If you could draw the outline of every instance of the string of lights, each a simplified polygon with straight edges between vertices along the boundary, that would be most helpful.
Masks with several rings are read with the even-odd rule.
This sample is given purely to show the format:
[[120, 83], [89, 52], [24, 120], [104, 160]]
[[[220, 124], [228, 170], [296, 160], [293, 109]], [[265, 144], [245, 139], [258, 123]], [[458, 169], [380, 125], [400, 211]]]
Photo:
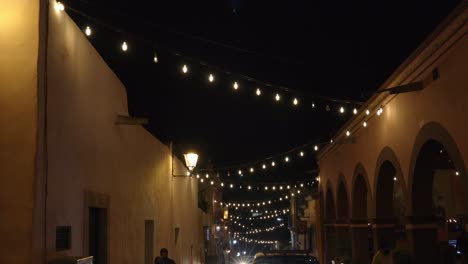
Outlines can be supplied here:
[[290, 190], [292, 188], [304, 188], [312, 186], [317, 183], [317, 177], [312, 181], [298, 181], [293, 184], [289, 184], [284, 182], [280, 183], [256, 184], [258, 185], [252, 184], [234, 184], [232, 180], [231, 183], [217, 180], [209, 180], [209, 175], [205, 175], [205, 179], [199, 175], [196, 175], [197, 179], [199, 179], [201, 183], [209, 182], [211, 186], [215, 187], [233, 189], [237, 188], [240, 189], [245, 189], [249, 191], [255, 191], [276, 192], [274, 191], [282, 192]]
[[278, 242], [275, 240], [258, 240], [245, 237], [243, 237], [238, 235], [233, 237], [241, 241], [248, 243], [263, 244], [275, 244]]
[[[202, 67], [212, 69], [206, 73], [206, 79], [208, 83], [213, 83], [220, 79], [215, 72], [227, 76], [231, 79], [232, 89], [236, 91], [245, 87], [251, 86], [253, 96], [261, 96], [265, 95], [265, 89], [273, 90], [272, 95], [272, 100], [278, 103], [285, 100], [290, 101], [291, 107], [298, 107], [302, 105], [305, 100], [301, 99], [299, 95], [304, 97], [303, 92], [285, 86], [275, 85], [243, 74], [235, 73], [207, 63], [198, 59], [193, 58], [168, 49], [165, 51], [180, 58], [180, 60], [189, 61]], [[107, 23], [96, 17], [90, 15], [68, 5], [66, 9], [74, 13], [91, 22], [83, 28], [84, 34], [88, 37], [96, 37], [91, 25], [93, 23], [105, 27], [110, 30], [116, 32], [120, 35], [126, 35], [128, 40], [121, 40], [120, 44], [121, 50], [124, 54], [130, 52], [135, 45], [134, 42], [146, 42], [154, 45], [155, 40], [148, 40], [148, 38], [139, 37]], [[353, 109], [352, 112], [356, 114], [359, 106], [364, 103], [350, 100], [345, 100], [319, 95], [314, 95], [310, 107], [315, 109], [318, 105], [318, 102], [324, 102], [325, 110], [331, 112], [331, 105], [336, 108], [338, 113], [345, 114], [347, 107]], [[191, 73], [191, 67], [188, 63], [184, 63], [180, 66], [180, 70], [183, 75], [187, 75]], [[55, 7], [58, 11], [65, 11], [65, 7], [62, 2], [56, 0]], [[160, 59], [155, 51], [150, 59], [156, 64], [160, 62]]]
[[245, 235], [256, 234], [266, 232], [271, 232], [277, 229], [284, 227], [285, 225], [286, 224], [282, 223], [281, 224], [266, 228], [254, 229], [250, 229], [249, 231], [243, 232], [234, 232], [234, 235]]
[[284, 209], [282, 210], [274, 210], [274, 213], [267, 214], [263, 214], [259, 216], [246, 217], [237, 215], [232, 215], [231, 213], [230, 217], [231, 219], [240, 220], [247, 220], [245, 221], [262, 220], [271, 219], [277, 217], [288, 214], [289, 210], [290, 209]]

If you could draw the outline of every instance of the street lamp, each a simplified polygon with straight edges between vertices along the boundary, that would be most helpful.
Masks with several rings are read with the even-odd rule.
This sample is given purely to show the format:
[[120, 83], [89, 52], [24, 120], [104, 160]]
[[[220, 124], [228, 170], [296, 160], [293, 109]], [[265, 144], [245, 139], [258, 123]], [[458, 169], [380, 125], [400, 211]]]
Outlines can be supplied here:
[[186, 153], [188, 154], [184, 154], [185, 161], [186, 165], [191, 172], [196, 166], [198, 159], [198, 154], [194, 153]]
[[[172, 176], [190, 176], [195, 167], [196, 167], [199, 155], [194, 151], [193, 152], [193, 147], [185, 145], [173, 145], [171, 141], [170, 148], [172, 156]], [[178, 159], [182, 160], [182, 155], [185, 162], [184, 166], [185, 166], [187, 170], [186, 174], [180, 175], [176, 175], [175, 172], [175, 159], [179, 158]], [[178, 171], [179, 174], [182, 171]]]

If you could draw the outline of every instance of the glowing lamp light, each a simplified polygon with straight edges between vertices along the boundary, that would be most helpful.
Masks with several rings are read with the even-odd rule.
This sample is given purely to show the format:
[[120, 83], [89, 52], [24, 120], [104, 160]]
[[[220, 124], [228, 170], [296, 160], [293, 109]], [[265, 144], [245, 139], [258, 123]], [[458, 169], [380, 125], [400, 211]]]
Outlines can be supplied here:
[[346, 136], [350, 136], [350, 131], [348, 131], [350, 130], [346, 131]]
[[233, 87], [236, 91], [239, 87], [238, 83], [236, 82], [234, 82]]
[[312, 108], [315, 108], [315, 103], [312, 103]]
[[277, 93], [275, 96], [275, 100], [278, 101], [280, 101], [280, 95]]
[[355, 107], [353, 110], [353, 114], [357, 115], [355, 114], [357, 114], [357, 109]]
[[289, 157], [285, 157], [285, 162], [289, 162]]
[[86, 36], [89, 36], [87, 37], [91, 36], [92, 32], [91, 28], [88, 26], [85, 28], [85, 32]]
[[210, 81], [208, 82], [213, 82], [214, 81], [214, 77], [213, 74], [209, 74], [208, 80]]
[[202, 182], [203, 184], [204, 180], [203, 177], [202, 179], [201, 177], [200, 182]]
[[330, 143], [333, 144], [333, 139], [330, 139]]
[[274, 167], [275, 166], [275, 162], [274, 161], [270, 164]]
[[377, 112], [377, 115], [380, 116], [383, 112], [383, 108], [381, 107], [380, 107]]
[[397, 181], [397, 177], [394, 177], [393, 180], [396, 181]]
[[251, 190], [251, 186], [249, 184], [248, 189], [249, 190]]
[[254, 172], [254, 168], [252, 166], [250, 169], [251, 174], [252, 173]]
[[302, 150], [300, 153], [301, 158], [302, 157], [304, 156], [304, 152]]
[[340, 107], [339, 112], [343, 114], [345, 111], [344, 107], [342, 107], [344, 106]]
[[266, 165], [264, 163], [262, 166], [263, 169], [266, 169]]
[[261, 91], [258, 87], [256, 90], [256, 95], [259, 96], [261, 95]]
[[230, 188], [233, 188], [235, 186], [232, 184], [230, 184]]
[[368, 108], [366, 111], [366, 115], [369, 115], [370, 114], [370, 110]]
[[298, 105], [299, 102], [297, 98], [294, 98], [293, 103], [294, 105]]
[[184, 154], [184, 157], [186, 165], [189, 169], [189, 170], [193, 170], [196, 166], [198, 159], [198, 154], [194, 153], [186, 153], [188, 154]]
[[315, 151], [319, 151], [317, 150], [319, 149], [317, 145], [315, 145], [314, 148]]
[[156, 53], [155, 52], [154, 57], [153, 59], [154, 63], [158, 63], [158, 61], [159, 61]]
[[55, 9], [58, 11], [64, 11], [65, 9], [64, 5], [60, 1], [56, 1], [55, 5]]
[[242, 170], [239, 170], [238, 173], [240, 175], [242, 175]]
[[123, 51], [127, 51], [128, 50], [128, 46], [126, 42], [124, 41], [121, 46], [121, 48]]
[[455, 173], [456, 176], [459, 176], [459, 172], [457, 170]]
[[209, 174], [206, 174], [206, 178], [208, 179], [209, 178]]
[[365, 120], [363, 123], [363, 127], [367, 127], [367, 122]]
[[188, 69], [187, 65], [184, 64], [182, 68], [182, 71], [185, 75], [188, 71]]

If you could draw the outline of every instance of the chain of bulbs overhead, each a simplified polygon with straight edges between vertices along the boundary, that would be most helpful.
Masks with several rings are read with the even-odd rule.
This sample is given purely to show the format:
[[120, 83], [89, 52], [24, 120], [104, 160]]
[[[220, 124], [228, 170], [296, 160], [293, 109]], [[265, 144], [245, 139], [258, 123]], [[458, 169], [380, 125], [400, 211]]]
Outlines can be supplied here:
[[236, 238], [241, 241], [249, 243], [262, 244], [274, 244], [278, 242], [275, 240], [259, 240], [243, 237], [238, 235], [233, 237]]
[[[64, 3], [57, 1], [55, 3], [55, 9], [59, 12], [63, 12], [65, 9]], [[88, 25], [82, 30], [87, 37], [91, 37], [93, 35], [93, 31], [89, 25]], [[122, 41], [120, 48], [121, 47], [122, 52], [129, 52], [130, 46], [126, 41]], [[209, 83], [214, 83], [216, 79], [214, 73], [207, 73], [207, 79]], [[189, 67], [186, 63], [181, 66], [181, 71], [184, 75], [189, 73]], [[291, 101], [291, 106], [298, 106], [300, 103], [300, 99], [294, 96]], [[235, 91], [241, 89], [239, 82], [233, 80], [232, 87]], [[282, 100], [282, 95], [277, 92], [274, 96], [274, 101], [278, 102]], [[341, 115], [347, 113], [345, 106], [339, 106], [338, 111]], [[383, 113], [383, 106], [379, 106], [375, 112], [378, 117]], [[362, 122], [362, 127], [364, 128], [368, 127], [368, 120], [371, 117], [366, 117]], [[260, 97], [263, 93], [260, 87], [255, 89], [255, 95]], [[155, 64], [159, 62], [158, 56], [155, 52], [152, 59]], [[248, 167], [246, 166], [238, 166], [238, 174], [242, 176], [244, 171], [239, 167]], [[352, 107], [352, 114], [357, 115], [359, 111], [356, 107]], [[350, 130], [346, 130], [344, 134], [346, 137], [350, 137], [352, 133]], [[248, 168], [248, 171], [252, 173], [256, 169], [252, 166]], [[365, 109], [366, 116], [370, 116], [371, 112], [369, 109]], [[330, 105], [328, 103], [325, 108], [327, 111], [331, 111]], [[261, 165], [261, 169], [266, 169], [267, 165], [266, 163]], [[275, 161], [271, 161], [271, 167], [275, 167], [276, 163]], [[284, 157], [285, 162], [289, 162], [290, 157]], [[299, 154], [300, 158], [305, 154], [302, 150]], [[356, 105], [356, 103], [345, 102], [344, 104]], [[312, 108], [316, 108], [316, 103], [311, 103]], [[315, 145], [313, 150], [318, 151], [318, 145]], [[330, 144], [334, 143], [333, 139], [331, 139]], [[216, 171], [218, 169], [213, 169]]]
[[289, 209], [285, 209], [281, 210], [274, 210], [274, 213], [266, 214], [265, 215], [249, 217], [237, 216], [231, 214], [230, 217], [233, 220], [243, 220], [247, 221], [260, 220], [264, 220], [273, 218], [285, 215], [289, 212]]
[[249, 229], [249, 231], [243, 232], [235, 232], [234, 235], [246, 235], [262, 233], [267, 232], [271, 232], [277, 229], [284, 227], [285, 225], [286, 224], [282, 223], [281, 224], [266, 228], [254, 229]]
[[245, 189], [249, 191], [253, 190], [262, 191], [286, 191], [292, 188], [302, 188], [306, 186], [311, 186], [319, 180], [317, 176], [313, 182], [308, 181], [302, 182], [297, 182], [293, 185], [289, 184], [271, 184], [257, 185], [245, 184], [247, 185], [239, 184], [237, 185], [233, 183], [228, 183], [220, 182], [217, 180], [213, 180], [209, 181], [210, 175], [208, 174], [205, 175], [205, 179], [198, 174], [197, 174], [196, 178], [200, 180], [201, 183], [209, 182], [211, 186], [216, 187], [232, 189], [238, 188], [239, 189]]

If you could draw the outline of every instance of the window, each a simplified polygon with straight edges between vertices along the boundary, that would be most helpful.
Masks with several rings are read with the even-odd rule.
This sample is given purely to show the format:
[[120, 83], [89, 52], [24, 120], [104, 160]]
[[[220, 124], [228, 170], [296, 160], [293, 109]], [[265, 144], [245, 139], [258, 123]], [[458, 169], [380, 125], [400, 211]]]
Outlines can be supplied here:
[[71, 226], [57, 226], [56, 229], [56, 250], [58, 251], [67, 250], [71, 249]]

